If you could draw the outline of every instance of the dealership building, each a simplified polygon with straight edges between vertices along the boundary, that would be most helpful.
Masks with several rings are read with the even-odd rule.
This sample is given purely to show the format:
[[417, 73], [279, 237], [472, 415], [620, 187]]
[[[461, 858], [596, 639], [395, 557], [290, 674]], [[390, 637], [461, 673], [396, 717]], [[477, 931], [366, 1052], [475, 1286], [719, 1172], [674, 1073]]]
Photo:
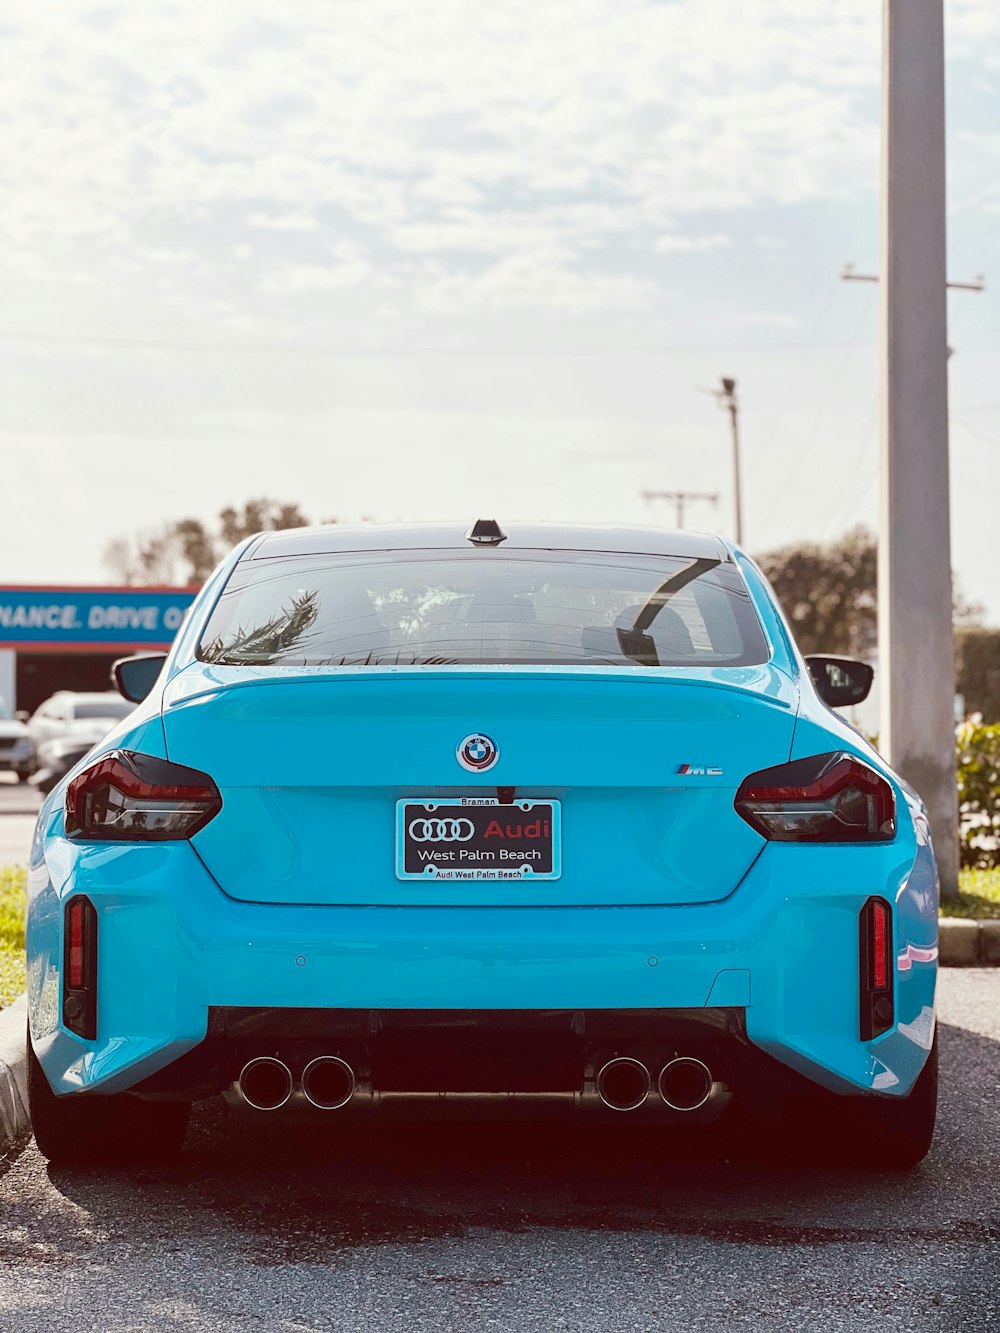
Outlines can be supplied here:
[[133, 653], [165, 651], [171, 644], [198, 589], [189, 587], [15, 586], [0, 586], [0, 696], [11, 709], [31, 711], [57, 690], [100, 691], [112, 688], [110, 673], [114, 660]]

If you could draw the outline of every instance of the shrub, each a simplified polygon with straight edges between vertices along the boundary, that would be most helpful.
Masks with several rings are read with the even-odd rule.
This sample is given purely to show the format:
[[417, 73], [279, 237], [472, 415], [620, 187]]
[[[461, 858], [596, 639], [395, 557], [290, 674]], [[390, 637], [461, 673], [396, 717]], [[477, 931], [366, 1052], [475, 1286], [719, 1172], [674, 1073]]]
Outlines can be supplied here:
[[960, 852], [962, 866], [984, 868], [1000, 865], [1000, 724], [985, 724], [977, 717], [959, 726], [957, 733], [957, 771], [960, 820]]
[[958, 628], [956, 632], [956, 691], [964, 697], [966, 713], [979, 714], [989, 723], [1000, 722], [1000, 629]]

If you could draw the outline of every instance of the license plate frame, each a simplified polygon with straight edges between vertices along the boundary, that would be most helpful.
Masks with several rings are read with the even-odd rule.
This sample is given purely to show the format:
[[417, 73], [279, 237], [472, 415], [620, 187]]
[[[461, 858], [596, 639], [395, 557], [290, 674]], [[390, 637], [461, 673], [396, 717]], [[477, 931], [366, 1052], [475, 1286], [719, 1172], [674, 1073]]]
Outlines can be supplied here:
[[[396, 806], [395, 869], [397, 879], [412, 882], [482, 882], [529, 883], [558, 880], [562, 875], [561, 802], [551, 799], [519, 799], [503, 805], [497, 798], [463, 797], [418, 797], [398, 799]], [[522, 836], [507, 836], [519, 828]], [[421, 820], [424, 826], [415, 830], [413, 825]], [[435, 853], [434, 861], [428, 860], [428, 853]]]

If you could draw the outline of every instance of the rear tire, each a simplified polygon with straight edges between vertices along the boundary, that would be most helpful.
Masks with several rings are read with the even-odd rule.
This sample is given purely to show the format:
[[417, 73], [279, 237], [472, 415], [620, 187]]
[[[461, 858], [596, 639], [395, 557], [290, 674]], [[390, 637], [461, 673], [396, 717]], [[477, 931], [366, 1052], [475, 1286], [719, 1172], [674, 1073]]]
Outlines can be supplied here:
[[879, 1170], [908, 1170], [920, 1164], [932, 1145], [936, 1117], [938, 1084], [938, 1043], [936, 1035], [928, 1058], [910, 1093], [904, 1098], [874, 1097], [850, 1097], [820, 1092], [809, 1098], [814, 1123], [798, 1126], [800, 1131], [804, 1128], [820, 1154], [841, 1166]]
[[54, 1165], [82, 1165], [86, 1164], [129, 1165], [162, 1163], [175, 1157], [182, 1148], [191, 1109], [189, 1103], [145, 1101], [130, 1094], [55, 1096], [32, 1048], [29, 1035], [27, 1047], [29, 1108], [35, 1139], [40, 1152]]

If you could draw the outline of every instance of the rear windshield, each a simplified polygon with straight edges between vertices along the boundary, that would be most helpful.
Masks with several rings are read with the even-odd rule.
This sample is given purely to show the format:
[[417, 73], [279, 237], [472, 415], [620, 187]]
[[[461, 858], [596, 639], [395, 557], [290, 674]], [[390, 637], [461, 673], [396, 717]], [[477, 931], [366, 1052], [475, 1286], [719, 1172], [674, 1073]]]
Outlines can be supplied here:
[[466, 552], [404, 551], [272, 558], [238, 563], [203, 633], [197, 654], [204, 661], [234, 665], [544, 665], [741, 666], [765, 662], [770, 654], [744, 582], [733, 564], [711, 559], [649, 557], [615, 553], [470, 551]]

